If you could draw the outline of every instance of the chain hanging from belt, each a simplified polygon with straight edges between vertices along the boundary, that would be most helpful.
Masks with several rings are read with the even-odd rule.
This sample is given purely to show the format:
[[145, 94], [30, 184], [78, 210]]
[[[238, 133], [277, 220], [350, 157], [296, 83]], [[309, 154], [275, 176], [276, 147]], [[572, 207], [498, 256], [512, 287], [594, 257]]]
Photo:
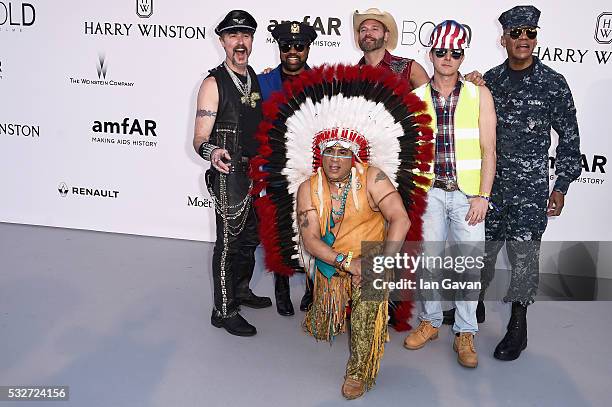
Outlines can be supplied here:
[[[252, 181], [250, 181], [248, 190], [245, 197], [239, 202], [230, 206], [228, 202], [227, 185], [227, 175], [219, 172], [220, 198], [216, 196], [212, 187], [208, 186], [209, 193], [214, 203], [216, 212], [220, 215], [224, 222], [227, 226], [227, 230], [230, 235], [234, 237], [241, 233], [246, 223], [249, 214], [249, 210], [252, 199], [251, 193], [252, 187]], [[237, 225], [233, 225], [228, 221], [237, 219], [237, 218], [242, 217]]]
[[246, 77], [246, 84], [239, 79], [234, 71], [230, 69], [225, 61], [223, 64], [228, 73], [237, 89], [242, 95], [240, 99], [242, 104], [248, 105], [252, 108], [256, 108], [256, 101], [260, 99], [259, 93], [255, 92], [251, 92], [252, 82], [251, 77], [247, 68]]

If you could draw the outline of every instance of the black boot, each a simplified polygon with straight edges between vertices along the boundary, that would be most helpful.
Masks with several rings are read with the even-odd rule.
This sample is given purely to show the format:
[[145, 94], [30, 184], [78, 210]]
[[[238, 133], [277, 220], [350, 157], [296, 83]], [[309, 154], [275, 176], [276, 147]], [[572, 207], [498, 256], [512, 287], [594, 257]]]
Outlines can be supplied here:
[[[443, 312], [443, 324], [448, 325], [454, 325], [455, 319], [455, 308], [451, 309]], [[484, 301], [478, 301], [476, 312], [477, 323], [483, 323], [485, 320], [485, 308]]]
[[237, 304], [248, 307], [257, 309], [269, 307], [272, 305], [271, 299], [269, 297], [257, 296], [249, 288], [247, 296], [242, 297], [237, 297], [236, 300]]
[[453, 309], [443, 311], [443, 321], [442, 323], [446, 325], [454, 325], [455, 319], [455, 308], [451, 308]]
[[314, 282], [310, 281], [308, 276], [306, 276], [306, 289], [300, 303], [300, 310], [304, 312], [308, 311], [309, 308], [313, 301], [313, 286]]
[[223, 328], [229, 333], [233, 335], [240, 336], [251, 336], [256, 335], [257, 331], [255, 327], [247, 322], [240, 314], [236, 312], [232, 317], [226, 318], [221, 318], [221, 315], [214, 309], [211, 316], [211, 324], [218, 328]]
[[275, 284], [275, 292], [276, 306], [278, 314], [285, 316], [290, 316], [294, 315], [294, 310], [292, 302], [291, 303], [290, 292], [289, 277], [274, 274]]
[[517, 302], [512, 302], [512, 314], [507, 329], [507, 333], [497, 346], [494, 352], [494, 357], [500, 360], [509, 361], [517, 359], [521, 353], [527, 346], [527, 324], [526, 317], [527, 307]]
[[477, 321], [479, 324], [485, 322], [485, 306], [484, 301], [478, 301], [476, 312]]

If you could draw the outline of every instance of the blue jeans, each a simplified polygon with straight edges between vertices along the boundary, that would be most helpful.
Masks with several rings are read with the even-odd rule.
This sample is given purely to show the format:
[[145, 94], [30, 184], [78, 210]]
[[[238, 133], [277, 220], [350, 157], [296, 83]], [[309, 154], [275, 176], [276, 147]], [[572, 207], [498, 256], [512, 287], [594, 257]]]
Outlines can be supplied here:
[[[484, 221], [473, 226], [469, 225], [465, 219], [470, 207], [470, 203], [464, 193], [460, 191], [446, 192], [439, 188], [431, 188], [428, 193], [428, 204], [423, 217], [423, 242], [434, 242], [426, 244], [424, 254], [430, 256], [444, 256], [444, 243], [448, 240], [459, 243], [460, 253], [452, 253], [456, 256], [483, 256], [484, 251], [485, 226]], [[468, 332], [475, 334], [478, 330], [476, 315], [477, 301], [455, 301], [456, 308], [453, 333]], [[427, 300], [423, 302], [424, 311], [418, 317], [423, 321], [430, 321], [433, 327], [440, 327], [443, 319], [441, 303], [438, 295], [430, 293]], [[436, 281], [440, 281], [438, 270], [430, 270]], [[471, 273], [478, 273], [480, 269], [475, 268], [465, 271]]]

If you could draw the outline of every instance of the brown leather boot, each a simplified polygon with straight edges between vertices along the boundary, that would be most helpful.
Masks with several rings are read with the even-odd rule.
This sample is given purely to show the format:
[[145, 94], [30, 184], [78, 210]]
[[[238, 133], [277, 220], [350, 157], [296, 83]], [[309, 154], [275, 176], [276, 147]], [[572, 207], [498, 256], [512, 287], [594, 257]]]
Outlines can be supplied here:
[[366, 388], [364, 382], [348, 377], [346, 377], [344, 383], [342, 387], [342, 395], [348, 400], [355, 399], [361, 397], [365, 392]]
[[474, 342], [474, 335], [468, 332], [464, 332], [454, 337], [453, 350], [458, 353], [457, 359], [459, 364], [465, 367], [469, 368], [473, 368], [477, 367], [478, 363], [478, 356], [475, 349]]
[[429, 340], [433, 340], [438, 338], [438, 333], [439, 329], [432, 326], [430, 321], [421, 321], [418, 327], [405, 338], [404, 343], [404, 347], [411, 350], [416, 350], [422, 348]]

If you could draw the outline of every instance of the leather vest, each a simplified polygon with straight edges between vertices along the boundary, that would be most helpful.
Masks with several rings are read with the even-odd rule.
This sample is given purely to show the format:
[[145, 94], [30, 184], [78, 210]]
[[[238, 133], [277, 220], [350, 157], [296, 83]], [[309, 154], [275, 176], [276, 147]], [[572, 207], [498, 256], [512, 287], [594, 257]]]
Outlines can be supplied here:
[[[210, 138], [210, 142], [227, 150], [233, 156], [245, 155], [244, 151], [245, 147], [243, 137], [254, 137], [255, 134], [243, 135], [244, 128], [241, 98], [241, 95], [223, 64], [217, 67], [209, 71], [209, 76], [213, 76], [216, 80], [219, 96], [216, 120]], [[249, 65], [248, 68], [248, 73], [251, 77], [252, 85], [251, 92], [260, 92], [256, 74]], [[258, 100], [256, 108], [261, 112], [261, 100]]]

